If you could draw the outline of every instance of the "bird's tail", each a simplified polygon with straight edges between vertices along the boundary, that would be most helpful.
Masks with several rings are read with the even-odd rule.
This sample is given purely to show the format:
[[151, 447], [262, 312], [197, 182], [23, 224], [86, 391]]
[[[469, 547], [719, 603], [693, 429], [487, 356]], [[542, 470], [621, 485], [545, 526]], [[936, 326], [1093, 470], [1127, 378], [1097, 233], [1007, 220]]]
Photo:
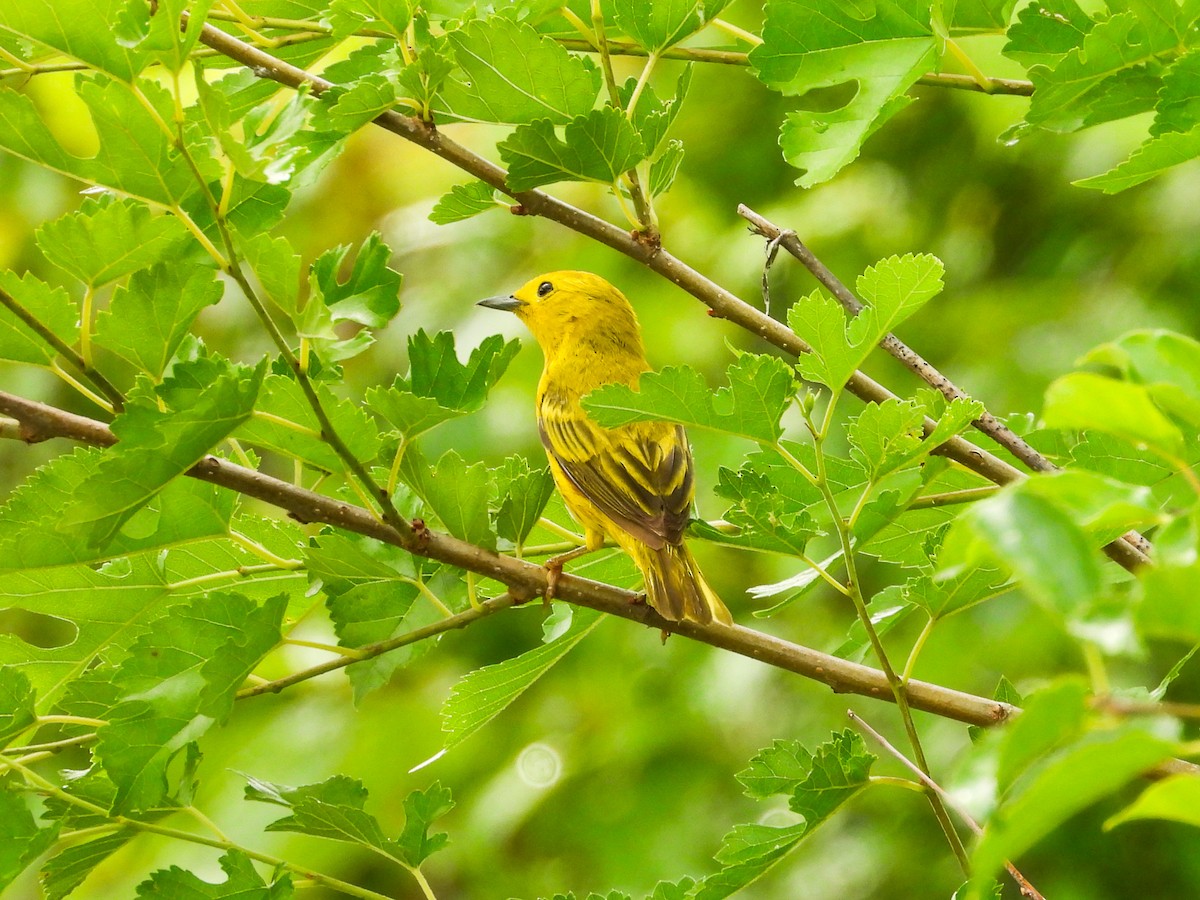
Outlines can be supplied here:
[[727, 625], [732, 624], [732, 618], [727, 608], [705, 580], [690, 551], [685, 544], [668, 544], [657, 550], [642, 545], [636, 560], [644, 575], [648, 602], [663, 617], [672, 621], [688, 620], [705, 624], [715, 620]]

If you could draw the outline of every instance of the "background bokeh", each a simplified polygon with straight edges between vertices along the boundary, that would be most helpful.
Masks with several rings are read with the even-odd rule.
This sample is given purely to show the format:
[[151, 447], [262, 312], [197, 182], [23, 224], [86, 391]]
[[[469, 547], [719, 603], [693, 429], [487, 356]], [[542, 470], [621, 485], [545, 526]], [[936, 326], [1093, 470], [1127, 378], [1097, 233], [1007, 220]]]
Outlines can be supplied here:
[[[400, 898], [420, 895], [406, 874], [341, 845], [260, 831], [277, 812], [241, 801], [241, 772], [297, 785], [342, 772], [365, 781], [384, 827], [399, 828], [403, 795], [436, 779], [453, 788], [458, 807], [442, 821], [452, 844], [426, 865], [441, 898], [537, 897], [567, 890], [648, 892], [657, 880], [711, 871], [721, 835], [737, 821], [784, 823], [791, 813], [745, 799], [732, 775], [774, 738], [797, 738], [812, 747], [846, 725], [850, 707], [887, 734], [902, 734], [895, 711], [703, 646], [610, 621], [472, 741], [414, 775], [407, 771], [440, 749], [438, 708], [458, 676], [533, 646], [539, 638], [540, 607], [495, 617], [454, 635], [355, 709], [341, 674], [239, 705], [230, 724], [205, 739], [206, 766], [197, 802], [235, 838]], [[1130, 329], [1165, 327], [1200, 336], [1200, 171], [1194, 163], [1112, 198], [1069, 182], [1110, 168], [1143, 138], [1146, 120], [1126, 120], [1069, 137], [1035, 134], [1009, 146], [998, 137], [1021, 116], [1026, 100], [920, 87], [915, 102], [868, 142], [861, 158], [828, 184], [802, 192], [776, 146], [777, 126], [790, 102], [766, 91], [744, 69], [698, 66], [678, 127], [687, 150], [679, 182], [658, 207], [670, 251], [749, 301], [758, 302], [764, 246], [734, 213], [739, 202], [796, 231], [844, 281], [891, 253], [931, 252], [947, 263], [946, 292], [904, 326], [901, 336], [997, 415], [1038, 411], [1043, 388], [1090, 347]], [[406, 337], [418, 329], [455, 331], [461, 349], [494, 332], [521, 337], [524, 347], [484, 411], [429, 435], [427, 449], [496, 464], [513, 451], [540, 458], [531, 407], [541, 356], [515, 320], [473, 305], [547, 270], [581, 267], [621, 286], [638, 308], [653, 365], [691, 364], [717, 384], [734, 348], [768, 349], [648, 270], [547, 221], [495, 212], [443, 228], [427, 221], [431, 206], [463, 174], [394, 136], [368, 127], [295, 201], [281, 230], [306, 257], [381, 230], [405, 279], [402, 312], [370, 351], [346, 366], [349, 398], [405, 369]], [[853, 801], [784, 865], [744, 894], [758, 899], [948, 897], [960, 878], [927, 807], [917, 795], [878, 787]], [[1058, 900], [1195, 896], [1200, 882], [1200, 842], [1189, 832], [1145, 822], [1101, 830], [1115, 803], [1083, 814], [1031, 853], [1021, 868], [1045, 894]], [[1002, 673], [1024, 690], [1085, 665], [1049, 618], [1018, 594], [952, 618], [933, 634], [916, 676], [976, 693], [990, 693]], [[697, 556], [738, 619], [823, 650], [844, 638], [852, 610], [820, 591], [772, 620], [755, 621], [745, 588], [792, 574], [782, 560], [698, 545]], [[33, 229], [79, 203], [78, 186], [7, 156], [0, 156], [0, 266], [59, 280], [33, 244]], [[143, 837], [100, 868], [76, 895], [83, 898], [127, 897], [149, 869], [175, 863], [215, 876], [214, 852]], [[918, 714], [935, 772], [969, 798], [977, 777], [965, 727]], [[254, 358], [269, 348], [250, 311], [232, 292], [200, 321], [207, 342], [236, 357]], [[84, 153], [93, 137], [70, 97], [70, 75], [50, 75], [29, 86], [59, 134]], [[735, 465], [749, 447], [697, 432], [698, 508], [708, 518], [723, 512], [711, 490], [719, 465]], [[96, 413], [43, 373], [2, 367], [3, 389]], [[782, 253], [771, 274], [776, 315], [816, 285], [799, 265]], [[63, 446], [25, 446], [0, 444], [0, 492]], [[1154, 684], [1174, 659], [1169, 647], [1113, 667], [1120, 684]], [[963, 43], [989, 75], [1021, 77], [993, 38]], [[591, 186], [557, 186], [554, 194], [620, 222], [616, 203]], [[501, 129], [451, 125], [446, 133], [493, 158]], [[902, 395], [914, 388], [913, 378], [888, 359], [874, 359], [867, 369]], [[903, 655], [915, 634], [902, 627], [888, 641]], [[730, 17], [753, 28], [755, 8], [735, 4]], [[663, 62], [656, 79], [673, 85], [679, 63]], [[285, 663], [296, 667], [323, 658], [295, 649]], [[897, 573], [875, 569], [868, 575], [879, 588]], [[37, 896], [26, 880], [10, 896]]]

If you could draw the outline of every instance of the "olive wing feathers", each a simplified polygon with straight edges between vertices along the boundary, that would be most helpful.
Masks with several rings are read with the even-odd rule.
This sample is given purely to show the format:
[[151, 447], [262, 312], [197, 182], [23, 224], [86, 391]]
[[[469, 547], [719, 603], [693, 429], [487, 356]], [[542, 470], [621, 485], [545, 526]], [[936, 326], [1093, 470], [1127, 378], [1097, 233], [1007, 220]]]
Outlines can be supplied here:
[[580, 409], [544, 402], [539, 409], [538, 424], [542, 444], [573, 486], [619, 527], [656, 550], [668, 544], [679, 544], [689, 519], [694, 488], [692, 459], [683, 427], [666, 423], [636, 423], [607, 430], [588, 420]]

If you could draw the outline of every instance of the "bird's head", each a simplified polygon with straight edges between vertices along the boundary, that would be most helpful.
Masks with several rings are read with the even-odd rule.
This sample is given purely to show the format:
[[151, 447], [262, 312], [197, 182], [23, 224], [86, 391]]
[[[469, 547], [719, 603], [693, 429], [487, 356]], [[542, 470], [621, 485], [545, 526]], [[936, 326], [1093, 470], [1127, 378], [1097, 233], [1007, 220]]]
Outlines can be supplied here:
[[564, 347], [577, 351], [588, 344], [598, 349], [642, 353], [640, 332], [634, 311], [622, 293], [601, 277], [583, 271], [559, 271], [544, 274], [532, 279], [510, 295], [480, 300], [478, 305], [514, 313], [528, 327], [549, 359]]

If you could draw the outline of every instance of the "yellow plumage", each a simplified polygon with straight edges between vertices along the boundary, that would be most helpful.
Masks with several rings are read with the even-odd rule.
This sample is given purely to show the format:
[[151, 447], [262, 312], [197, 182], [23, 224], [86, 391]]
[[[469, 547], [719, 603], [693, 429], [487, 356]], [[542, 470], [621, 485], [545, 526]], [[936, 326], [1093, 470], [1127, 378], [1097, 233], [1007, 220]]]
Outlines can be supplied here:
[[537, 422], [554, 480], [571, 514], [584, 527], [587, 547], [596, 550], [607, 535], [631, 557], [645, 578], [647, 600], [665, 619], [731, 623], [729, 611], [705, 581], [683, 539], [694, 494], [692, 458], [683, 427], [665, 422], [640, 422], [606, 430], [588, 419], [580, 404], [581, 397], [604, 384], [618, 382], [636, 387], [641, 374], [648, 370], [637, 318], [626, 298], [603, 278], [584, 272], [561, 271], [538, 276], [508, 297], [482, 301], [481, 305], [514, 312], [528, 327], [545, 354], [545, 366], [537, 392]]

